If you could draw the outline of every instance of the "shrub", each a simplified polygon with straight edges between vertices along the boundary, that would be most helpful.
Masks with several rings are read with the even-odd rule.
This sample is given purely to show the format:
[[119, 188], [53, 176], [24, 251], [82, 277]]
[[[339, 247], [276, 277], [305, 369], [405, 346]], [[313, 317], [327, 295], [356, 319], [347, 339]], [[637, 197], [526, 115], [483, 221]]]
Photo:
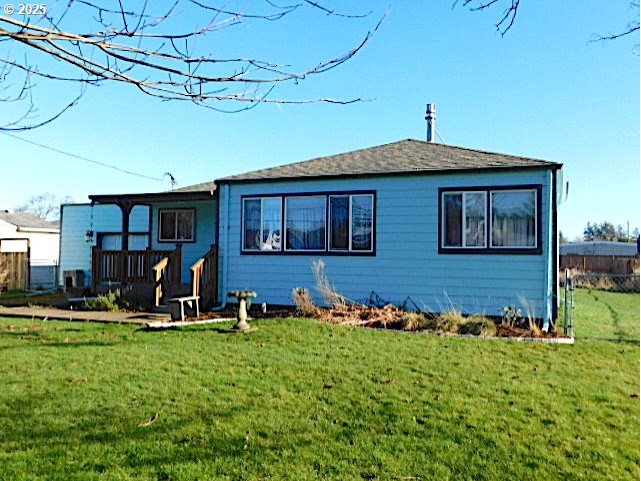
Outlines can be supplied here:
[[106, 294], [98, 295], [96, 299], [85, 300], [85, 309], [93, 311], [103, 311], [116, 312], [120, 310], [118, 303], [118, 300], [120, 296], [120, 291], [116, 290], [114, 291], [110, 291]]
[[511, 305], [506, 305], [499, 310], [502, 316], [502, 324], [505, 326], [513, 327], [521, 316], [521, 310]]

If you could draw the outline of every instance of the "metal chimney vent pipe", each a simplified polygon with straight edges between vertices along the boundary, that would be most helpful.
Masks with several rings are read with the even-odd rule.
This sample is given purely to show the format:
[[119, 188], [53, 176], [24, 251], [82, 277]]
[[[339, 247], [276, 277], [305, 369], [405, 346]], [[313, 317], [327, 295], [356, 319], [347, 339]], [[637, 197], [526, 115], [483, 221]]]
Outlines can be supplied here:
[[426, 116], [425, 118], [427, 122], [427, 142], [431, 143], [435, 143], [435, 132], [436, 110], [436, 105], [428, 102], [426, 110]]

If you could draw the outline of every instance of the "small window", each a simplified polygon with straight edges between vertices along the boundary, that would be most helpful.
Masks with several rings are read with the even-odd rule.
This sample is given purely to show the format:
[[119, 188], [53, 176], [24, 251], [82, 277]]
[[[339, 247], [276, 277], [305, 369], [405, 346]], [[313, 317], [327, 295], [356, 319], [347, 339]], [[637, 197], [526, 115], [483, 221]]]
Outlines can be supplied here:
[[195, 221], [195, 214], [194, 210], [188, 209], [179, 209], [175, 210], [160, 210], [159, 217], [159, 242], [193, 242], [195, 239], [194, 231]]
[[486, 192], [449, 192], [443, 194], [442, 243], [443, 247], [476, 248], [485, 247], [486, 239]]
[[326, 196], [302, 196], [300, 197], [286, 197], [285, 201], [286, 237], [286, 251], [301, 250], [305, 251], [312, 250], [325, 250], [326, 222]]
[[534, 184], [526, 185], [459, 188], [439, 188], [440, 205], [439, 244], [438, 248], [440, 253], [463, 254], [542, 254], [541, 237], [541, 221], [540, 217], [542, 186]]
[[369, 195], [353, 195], [351, 198], [351, 251], [371, 251], [373, 247], [373, 196]]
[[491, 247], [522, 248], [533, 248], [537, 246], [536, 225], [536, 190], [515, 190], [513, 191], [497, 191], [491, 193], [492, 231]]
[[281, 251], [281, 205], [282, 201], [281, 197], [266, 197], [262, 198], [249, 198], [243, 199], [243, 249], [248, 250], [277, 251]]
[[349, 251], [350, 230], [349, 221], [349, 196], [345, 195], [339, 196], [330, 196], [330, 250], [337, 251]]

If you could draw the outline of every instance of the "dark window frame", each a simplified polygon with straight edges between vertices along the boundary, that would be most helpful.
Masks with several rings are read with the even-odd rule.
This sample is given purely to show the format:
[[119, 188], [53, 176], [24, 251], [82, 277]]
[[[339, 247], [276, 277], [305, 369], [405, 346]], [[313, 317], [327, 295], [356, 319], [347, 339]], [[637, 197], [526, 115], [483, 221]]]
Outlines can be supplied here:
[[[444, 254], [507, 255], [512, 254], [517, 255], [542, 255], [542, 227], [543, 223], [542, 212], [542, 184], [515, 184], [513, 185], [496, 185], [453, 187], [442, 187], [438, 189], [438, 254]], [[535, 191], [535, 228], [536, 242], [534, 247], [492, 247], [491, 196], [492, 192], [507, 191], [529, 191]], [[458, 192], [486, 192], [485, 219], [486, 224], [485, 229], [485, 247], [444, 247], [444, 208], [443, 195], [447, 193], [456, 193]]]
[[[341, 256], [376, 256], [376, 218], [377, 206], [375, 190], [351, 190], [347, 191], [321, 191], [299, 192], [285, 192], [265, 194], [260, 193], [241, 195], [240, 208], [240, 255], [282, 255], [289, 256], [302, 255]], [[360, 195], [372, 195], [372, 249], [367, 251], [340, 250], [330, 250], [330, 243], [330, 196], [342, 196]], [[323, 250], [287, 250], [285, 242], [285, 230], [286, 226], [285, 215], [285, 198], [290, 197], [318, 197], [325, 196], [325, 246]], [[260, 199], [278, 196], [281, 200], [281, 233], [282, 237], [280, 250], [244, 249], [244, 200], [249, 199]], [[351, 210], [349, 213], [351, 225]]]
[[[195, 243], [197, 231], [196, 226], [196, 208], [160, 208], [158, 211], [158, 217], [157, 240], [158, 243], [171, 243], [176, 244], [191, 243]], [[191, 212], [192, 216], [192, 227], [191, 232], [192, 234], [191, 239], [167, 239], [161, 237], [162, 231], [161, 222], [162, 214], [167, 212]], [[174, 230], [175, 236], [177, 233], [177, 226], [178, 218], [176, 215], [176, 224]]]

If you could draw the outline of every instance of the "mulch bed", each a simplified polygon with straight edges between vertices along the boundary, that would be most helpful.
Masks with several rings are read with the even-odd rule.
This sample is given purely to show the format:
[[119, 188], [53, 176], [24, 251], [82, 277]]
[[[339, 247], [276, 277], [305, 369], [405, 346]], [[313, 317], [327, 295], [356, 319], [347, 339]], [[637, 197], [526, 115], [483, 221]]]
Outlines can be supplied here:
[[[302, 312], [294, 306], [274, 305], [268, 305], [264, 313], [260, 304], [252, 304], [248, 310], [249, 319], [291, 318], [296, 317], [311, 317], [323, 322], [371, 328], [376, 328], [392, 330], [408, 330], [412, 332], [427, 332], [451, 334], [480, 335], [480, 328], [476, 330], [470, 325], [465, 325], [456, 333], [446, 333], [439, 331], [436, 323], [429, 322], [436, 319], [436, 314], [425, 314], [428, 323], [421, 328], [413, 330], [406, 328], [406, 320], [409, 313], [402, 308], [389, 304], [382, 307], [367, 306], [356, 304], [347, 304], [329, 308], [316, 308], [311, 312]], [[556, 332], [544, 332], [537, 329], [531, 330], [523, 326], [505, 326], [498, 323], [493, 337], [506, 338], [558, 338], [563, 336]], [[216, 318], [223, 319], [234, 319], [237, 314], [237, 305], [229, 305], [220, 311], [203, 313], [197, 318], [189, 318], [190, 321]]]

